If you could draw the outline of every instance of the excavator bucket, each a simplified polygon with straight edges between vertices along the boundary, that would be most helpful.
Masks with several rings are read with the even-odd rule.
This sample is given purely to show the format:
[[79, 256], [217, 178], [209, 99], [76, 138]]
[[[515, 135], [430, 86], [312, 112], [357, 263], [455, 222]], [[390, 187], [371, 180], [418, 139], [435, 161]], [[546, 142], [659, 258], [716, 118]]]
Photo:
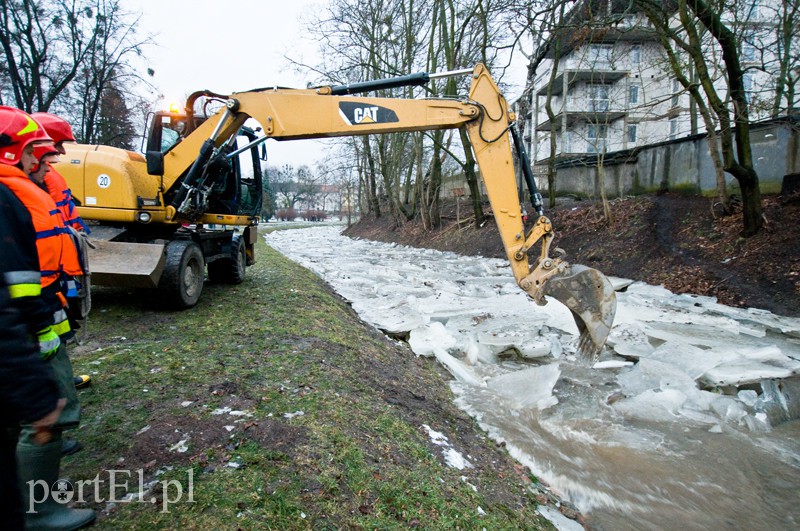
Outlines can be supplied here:
[[578, 327], [580, 334], [578, 353], [591, 361], [596, 359], [610, 332], [616, 310], [616, 297], [613, 287], [607, 277], [597, 270], [578, 264], [569, 264], [562, 270], [548, 278], [542, 287], [542, 293], [559, 301], [569, 308]]
[[89, 262], [93, 284], [120, 287], [147, 288], [154, 288], [158, 286], [158, 282], [165, 265], [166, 259], [165, 244], [147, 244], [93, 240], [89, 252]]

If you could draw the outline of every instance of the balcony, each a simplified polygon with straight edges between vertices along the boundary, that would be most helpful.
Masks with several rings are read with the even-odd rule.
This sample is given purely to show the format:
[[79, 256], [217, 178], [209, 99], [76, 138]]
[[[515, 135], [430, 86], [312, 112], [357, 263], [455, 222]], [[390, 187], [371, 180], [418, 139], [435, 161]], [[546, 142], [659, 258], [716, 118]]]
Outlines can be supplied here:
[[553, 130], [558, 131], [565, 126], [569, 129], [580, 123], [609, 124], [626, 116], [627, 111], [618, 105], [615, 105], [607, 100], [585, 100], [580, 103], [576, 102], [568, 102], [566, 108], [562, 108], [556, 113], [554, 124], [547, 120], [537, 124], [536, 131], [544, 132]]
[[658, 36], [651, 23], [641, 14], [606, 16], [601, 15], [591, 23], [584, 19], [585, 14], [577, 10], [573, 13], [575, 17], [572, 22], [561, 28], [557, 28], [549, 41], [545, 54], [546, 59], [557, 59], [570, 53], [575, 49], [590, 43], [606, 43], [613, 44], [623, 41], [638, 42], [651, 41], [658, 42]]
[[[612, 84], [629, 75], [630, 71], [626, 70], [598, 69], [568, 69], [559, 73], [554, 81], [552, 95], [557, 96], [563, 94], [565, 85], [565, 77], [567, 90], [571, 88], [576, 84], [580, 82]], [[547, 96], [547, 86], [546, 84], [537, 91], [537, 96]]]

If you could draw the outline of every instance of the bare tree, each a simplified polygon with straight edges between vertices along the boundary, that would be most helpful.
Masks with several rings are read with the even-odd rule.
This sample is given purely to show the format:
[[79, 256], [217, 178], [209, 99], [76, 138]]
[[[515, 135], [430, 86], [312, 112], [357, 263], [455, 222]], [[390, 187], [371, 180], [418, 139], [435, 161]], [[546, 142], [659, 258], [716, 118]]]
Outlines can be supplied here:
[[[765, 19], [775, 21], [772, 38], [767, 38], [760, 41], [756, 38], [745, 44], [755, 48], [759, 53], [760, 62], [759, 69], [774, 74], [774, 90], [770, 113], [772, 117], [776, 117], [795, 112], [798, 106], [798, 96], [797, 91], [800, 80], [800, 0], [784, 0], [773, 5], [760, 6], [764, 11], [760, 16]], [[754, 26], [762, 26], [760, 20], [756, 20]], [[757, 7], [759, 3], [753, 3], [753, 8]]]
[[[682, 34], [681, 26], [675, 27], [671, 11], [652, 4], [643, 4], [645, 14], [656, 29], [656, 34], [665, 53], [667, 64], [666, 68], [689, 94], [691, 98], [692, 134], [698, 132], [694, 117], [696, 113], [700, 115], [704, 123], [710, 158], [714, 166], [717, 189], [717, 204], [720, 208], [720, 213], [727, 215], [731, 213], [724, 174], [724, 166], [720, 151], [720, 143], [717, 131], [718, 122], [715, 114], [708, 104], [696, 75], [698, 68], [690, 61], [683, 60], [682, 55], [689, 57], [692, 46], [699, 46], [702, 39], [699, 34], [690, 34], [687, 41]], [[695, 41], [695, 36], [700, 38]]]
[[55, 101], [66, 92], [77, 75], [87, 55], [96, 42], [95, 13], [87, 2], [62, 2], [38, 0], [4, 0], [0, 5], [0, 44], [3, 50], [2, 65], [2, 81], [0, 85], [0, 103], [12, 105], [29, 112], [48, 111]]
[[271, 187], [276, 197], [277, 207], [288, 209], [293, 209], [303, 203], [308, 202], [313, 195], [313, 191], [309, 181], [310, 171], [307, 166], [296, 167], [287, 164], [280, 168], [268, 167], [268, 174], [270, 177]]
[[131, 150], [135, 150], [134, 140], [137, 134], [131, 118], [131, 114], [123, 91], [119, 90], [115, 83], [109, 83], [108, 87], [103, 91], [103, 95], [95, 122], [93, 139], [84, 133], [84, 138], [87, 143], [96, 143]]
[[[735, 32], [728, 26], [723, 18], [725, 5], [719, 7], [710, 5], [704, 0], [678, 0], [677, 12], [682, 28], [686, 35], [689, 46], [684, 48], [696, 70], [698, 81], [719, 122], [721, 145], [724, 169], [737, 180], [742, 194], [743, 216], [742, 236], [752, 236], [760, 230], [764, 222], [758, 177], [754, 168], [750, 139], [750, 125], [748, 97], [744, 84], [744, 74], [740, 59], [740, 48]], [[720, 95], [714, 81], [712, 72], [715, 65], [708, 65], [708, 45], [716, 46], [721, 52], [730, 105], [726, 102], [726, 98]], [[649, 5], [648, 12], [665, 10], [664, 4], [654, 4], [646, 0], [637, 0]], [[713, 38], [713, 42], [709, 43], [701, 38], [698, 26], [704, 27]]]
[[[148, 43], [149, 39], [140, 39], [137, 34], [137, 28], [140, 17], [124, 10], [119, 0], [94, 0], [95, 17], [96, 21], [94, 43], [88, 49], [71, 92], [71, 106], [81, 109], [79, 124], [80, 133], [85, 143], [103, 143], [102, 135], [98, 134], [99, 121], [103, 120], [102, 128], [107, 131], [115, 129], [132, 129], [131, 118], [126, 102], [141, 99], [130, 87], [137, 87], [147, 83], [130, 65], [130, 61], [141, 55], [143, 46]], [[109, 98], [115, 98], [124, 104], [124, 113], [109, 114], [109, 105], [104, 101]]]
[[126, 114], [135, 96], [129, 88], [144, 81], [136, 75], [130, 61], [141, 55], [143, 47], [150, 41], [136, 37], [139, 18], [123, 10], [119, 0], [4, 0], [0, 5], [0, 42], [4, 54], [0, 59], [0, 70], [3, 74], [0, 83], [0, 102], [13, 105], [27, 111], [48, 111], [60, 114], [73, 123], [76, 137], [85, 142], [111, 141], [120, 146], [130, 146], [130, 116]]
[[[310, 28], [320, 40], [324, 56], [323, 63], [316, 68], [327, 80], [341, 83], [383, 78], [423, 70], [428, 72], [462, 68], [480, 61], [491, 65], [497, 56], [503, 34], [500, 17], [509, 0], [334, 0], [325, 14]], [[396, 224], [419, 215], [427, 227], [439, 226], [442, 183], [442, 164], [449, 160], [456, 160], [470, 189], [476, 222], [480, 223], [483, 216], [475, 162], [465, 133], [456, 134], [434, 131], [423, 133], [397, 133], [390, 136], [380, 135], [358, 141], [342, 140], [341, 144], [357, 162], [361, 185], [360, 193], [367, 211], [377, 216], [388, 213]], [[450, 79], [420, 88], [410, 87], [380, 91], [375, 95], [388, 97], [451, 96], [466, 92], [467, 79]]]

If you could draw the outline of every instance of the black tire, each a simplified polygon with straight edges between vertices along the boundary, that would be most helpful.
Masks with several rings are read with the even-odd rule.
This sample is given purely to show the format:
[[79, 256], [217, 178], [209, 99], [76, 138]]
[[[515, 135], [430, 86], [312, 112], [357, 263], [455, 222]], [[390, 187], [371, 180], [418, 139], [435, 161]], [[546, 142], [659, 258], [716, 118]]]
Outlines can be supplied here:
[[230, 257], [222, 258], [208, 264], [209, 281], [216, 283], [234, 285], [242, 283], [245, 277], [247, 264], [246, 250], [244, 241], [241, 237], [237, 237], [232, 240], [232, 246], [233, 250]]
[[166, 304], [175, 309], [187, 309], [196, 305], [202, 293], [205, 269], [204, 257], [200, 248], [196, 243], [186, 240], [177, 240], [169, 243], [167, 247], [167, 257], [165, 267], [159, 282], [159, 290], [164, 296]]

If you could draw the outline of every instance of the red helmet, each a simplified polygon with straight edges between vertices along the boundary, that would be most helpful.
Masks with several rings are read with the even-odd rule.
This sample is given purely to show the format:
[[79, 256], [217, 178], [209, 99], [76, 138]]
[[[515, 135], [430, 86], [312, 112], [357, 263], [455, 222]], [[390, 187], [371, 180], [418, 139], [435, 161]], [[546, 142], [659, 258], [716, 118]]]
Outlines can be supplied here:
[[32, 113], [32, 117], [40, 123], [45, 129], [48, 135], [52, 138], [54, 143], [65, 141], [75, 141], [71, 127], [67, 121], [60, 117], [46, 112]]
[[61, 155], [55, 147], [53, 143], [42, 143], [34, 146], [33, 153], [37, 160], [41, 161], [44, 156], [51, 155]]
[[24, 149], [31, 143], [52, 142], [42, 126], [28, 114], [18, 109], [0, 105], [0, 163], [8, 165], [15, 165], [19, 163]]

